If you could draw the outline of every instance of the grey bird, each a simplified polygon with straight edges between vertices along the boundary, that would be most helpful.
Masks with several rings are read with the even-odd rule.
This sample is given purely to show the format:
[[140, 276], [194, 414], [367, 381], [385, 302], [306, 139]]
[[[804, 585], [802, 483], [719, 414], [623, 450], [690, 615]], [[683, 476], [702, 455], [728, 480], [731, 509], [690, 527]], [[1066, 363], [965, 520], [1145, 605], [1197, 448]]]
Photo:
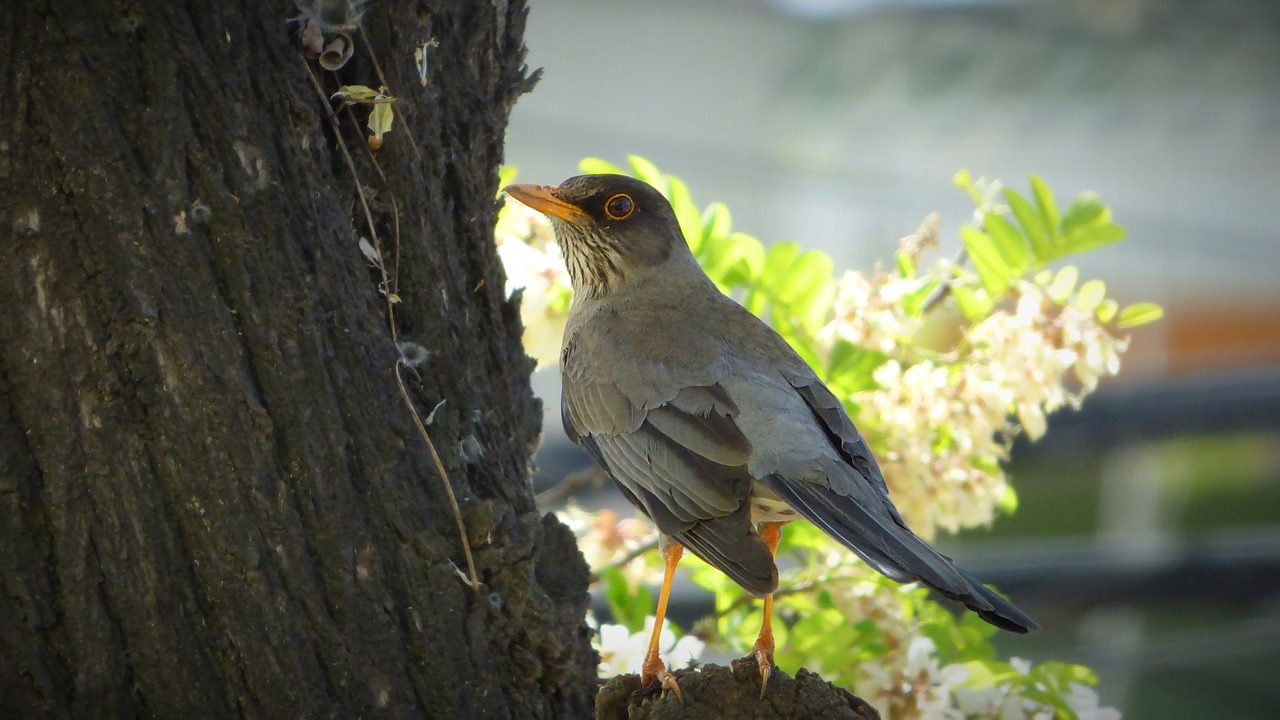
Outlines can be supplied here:
[[916, 536], [893, 504], [878, 464], [841, 403], [775, 330], [718, 290], [694, 259], [668, 201], [647, 183], [621, 175], [582, 175], [555, 186], [520, 184], [504, 188], [509, 195], [548, 216], [564, 255], [574, 292], [562, 346], [562, 420], [566, 433], [602, 466], [629, 500], [658, 527], [666, 568], [653, 634], [642, 670], [642, 682], [680, 691], [658, 654], [658, 641], [674, 569], [685, 547], [764, 601], [764, 622], [753, 652], [760, 666], [762, 697], [773, 662], [772, 596], [779, 580], [774, 558], [782, 524], [801, 518], [810, 521], [889, 578], [899, 582], [919, 582], [970, 609], [992, 625], [1018, 633], [1040, 629], [1033, 620]]

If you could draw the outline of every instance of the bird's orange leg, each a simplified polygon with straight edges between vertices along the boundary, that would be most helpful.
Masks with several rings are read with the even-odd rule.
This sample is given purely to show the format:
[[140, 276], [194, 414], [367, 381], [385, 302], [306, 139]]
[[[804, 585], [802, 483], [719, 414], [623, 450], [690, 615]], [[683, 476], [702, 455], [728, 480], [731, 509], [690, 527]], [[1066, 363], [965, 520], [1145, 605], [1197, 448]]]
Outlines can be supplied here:
[[[772, 629], [772, 613], [773, 597], [772, 593], [764, 598], [762, 628], [753, 649], [753, 653], [756, 658], [761, 676], [760, 698], [764, 697], [767, 684], [773, 666], [774, 640]], [[770, 551], [771, 555], [776, 556], [777, 547], [780, 540], [782, 523], [763, 523], [761, 534]]]
[[660, 638], [675, 570], [683, 552], [683, 546], [677, 542], [663, 536], [662, 551], [665, 562], [665, 571], [655, 615], [655, 622], [648, 648], [642, 667], [641, 683], [642, 687], [648, 687], [656, 678], [660, 681], [663, 689], [671, 690], [682, 703], [683, 697], [674, 676], [667, 669], [659, 654]]

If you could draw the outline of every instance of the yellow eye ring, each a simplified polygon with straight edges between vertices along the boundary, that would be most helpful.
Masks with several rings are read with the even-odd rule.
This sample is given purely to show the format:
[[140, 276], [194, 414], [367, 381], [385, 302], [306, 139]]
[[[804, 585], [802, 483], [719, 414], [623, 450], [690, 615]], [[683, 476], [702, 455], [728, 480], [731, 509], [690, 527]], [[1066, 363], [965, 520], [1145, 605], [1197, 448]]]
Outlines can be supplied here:
[[620, 193], [612, 196], [604, 203], [604, 213], [611, 219], [617, 221], [624, 220], [634, 212], [635, 208], [634, 202], [630, 196], [624, 193]]

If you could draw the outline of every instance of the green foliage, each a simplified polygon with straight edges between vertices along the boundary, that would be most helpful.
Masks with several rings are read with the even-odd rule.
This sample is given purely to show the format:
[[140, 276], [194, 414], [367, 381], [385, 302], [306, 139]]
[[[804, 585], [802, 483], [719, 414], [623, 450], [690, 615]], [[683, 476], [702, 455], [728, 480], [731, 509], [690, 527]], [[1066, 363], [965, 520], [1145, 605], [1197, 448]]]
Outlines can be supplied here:
[[644, 628], [646, 617], [653, 615], [655, 610], [653, 597], [645, 587], [632, 587], [619, 568], [609, 567], [601, 572], [605, 598], [616, 623], [626, 626], [630, 632], [638, 632]]
[[[1069, 255], [1080, 254], [1124, 239], [1126, 231], [1113, 221], [1111, 212], [1094, 192], [1079, 194], [1060, 216], [1052, 191], [1042, 179], [1033, 175], [1030, 180], [1034, 202], [1011, 188], [1004, 188], [1002, 195], [1008, 207], [1002, 206], [989, 199], [980, 183], [975, 183], [967, 171], [956, 174], [955, 183], [974, 199], [982, 222], [961, 228], [962, 240], [981, 282], [979, 288], [966, 284], [955, 289], [962, 311], [971, 320], [987, 315], [1002, 300], [1013, 281], [1043, 269], [1049, 263]], [[1098, 312], [1099, 320], [1106, 324], [1115, 319], [1119, 306], [1105, 297], [1105, 289], [1099, 280], [1082, 286], [1076, 305], [1083, 310]], [[1119, 310], [1121, 328], [1130, 328], [1157, 320], [1163, 315], [1158, 305], [1144, 303]], [[1071, 268], [1068, 285], [1074, 285], [1075, 269]]]
[[1130, 305], [1119, 311], [1117, 322], [1118, 327], [1125, 329], [1131, 328], [1157, 321], [1163, 317], [1163, 310], [1157, 303], [1143, 302]]
[[518, 173], [518, 167], [513, 165], [508, 165], [499, 168], [499, 183], [498, 181], [499, 194], [501, 194], [503, 188], [511, 184], [515, 179]]

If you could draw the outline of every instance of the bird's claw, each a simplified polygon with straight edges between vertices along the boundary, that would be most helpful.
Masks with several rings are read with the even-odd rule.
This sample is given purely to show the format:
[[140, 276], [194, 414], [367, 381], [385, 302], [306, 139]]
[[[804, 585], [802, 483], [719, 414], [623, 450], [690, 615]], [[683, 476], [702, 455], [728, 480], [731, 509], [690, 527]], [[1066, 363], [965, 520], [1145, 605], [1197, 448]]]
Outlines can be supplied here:
[[764, 697], [773, 665], [772, 652], [764, 648], [758, 646], [753, 649], [753, 653], [756, 659], [761, 677], [760, 698]]
[[672, 692], [682, 705], [684, 702], [682, 693], [674, 674], [664, 671], [660, 675], [661, 685], [663, 689]]
[[669, 691], [683, 704], [684, 702], [682, 692], [674, 675], [667, 670], [664, 664], [659, 664], [653, 668], [645, 668], [641, 677], [641, 687], [649, 688], [657, 680], [660, 684], [660, 692]]

